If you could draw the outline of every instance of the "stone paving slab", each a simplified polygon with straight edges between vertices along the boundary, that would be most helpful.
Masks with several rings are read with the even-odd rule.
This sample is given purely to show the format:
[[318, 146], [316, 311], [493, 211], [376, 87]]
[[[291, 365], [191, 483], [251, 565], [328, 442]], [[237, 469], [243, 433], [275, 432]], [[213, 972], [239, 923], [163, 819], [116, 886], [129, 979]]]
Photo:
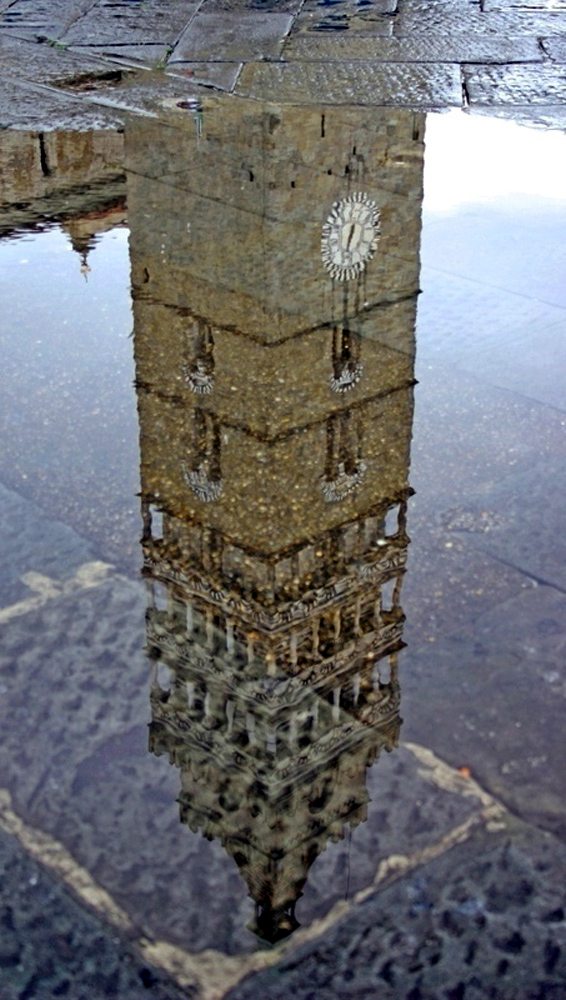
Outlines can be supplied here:
[[566, 644], [564, 620], [566, 597], [551, 587], [542, 586], [528, 589], [476, 618], [473, 636], [453, 634], [419, 646], [411, 630], [409, 614], [405, 635], [408, 645], [402, 668], [404, 738], [418, 742], [425, 735], [434, 752], [455, 767], [468, 766], [478, 783], [528, 822], [548, 828], [566, 840], [566, 827], [563, 805], [566, 783], [563, 765], [563, 718], [566, 687], [562, 671]]
[[489, 536], [473, 533], [473, 543], [491, 555], [519, 568], [534, 579], [566, 592], [566, 545], [565, 541], [563, 500], [566, 484], [563, 457], [560, 453], [554, 460], [517, 473], [479, 499], [471, 498], [468, 507], [472, 511], [485, 506], [504, 511], [504, 517]]
[[120, 121], [124, 121], [123, 112], [135, 114], [157, 116], [163, 114], [168, 108], [175, 107], [178, 101], [186, 101], [191, 95], [195, 97], [200, 93], [198, 84], [190, 78], [184, 79], [174, 74], [144, 72], [143, 76], [125, 80], [122, 85], [110, 89], [97, 91], [83, 96], [86, 102], [102, 106], [121, 115]]
[[166, 71], [168, 75], [174, 75], [217, 89], [232, 92], [242, 68], [243, 63], [235, 62], [196, 62], [178, 60], [171, 58], [168, 63]]
[[236, 92], [248, 96], [277, 101], [282, 100], [298, 103], [375, 104], [385, 106], [405, 106], [413, 108], [423, 108], [448, 105], [461, 106], [461, 87], [459, 67], [448, 64], [441, 66], [389, 64], [385, 65], [361, 61], [273, 64], [249, 63], [244, 68], [236, 86]]
[[543, 49], [546, 54], [553, 62], [562, 63], [566, 62], [566, 38], [558, 36], [559, 37], [552, 37], [542, 38], [540, 42]]
[[4, 81], [0, 95], [0, 127], [22, 130], [40, 130], [44, 131], [114, 129], [120, 127], [121, 121], [110, 112], [90, 106], [79, 100], [38, 85], [9, 79]]
[[100, 45], [79, 45], [73, 46], [67, 51], [84, 60], [85, 56], [97, 58], [131, 66], [152, 69], [165, 66], [170, 50], [170, 46], [164, 43], [158, 44], [147, 43], [131, 44], [114, 44], [110, 42]]
[[393, 34], [398, 37], [428, 34], [440, 34], [448, 37], [464, 33], [473, 35], [478, 34], [496, 35], [501, 38], [525, 36], [540, 37], [566, 34], [566, 17], [558, 13], [547, 13], [524, 11], [481, 13], [477, 6], [467, 10], [463, 13], [461, 8], [457, 10], [449, 8], [445, 9], [442, 5], [429, 5], [425, 8], [418, 10], [402, 7], [398, 15], [392, 19], [394, 23]]
[[301, 8], [304, 13], [312, 13], [321, 18], [331, 18], [333, 14], [341, 17], [362, 16], [369, 21], [376, 15], [393, 13], [397, 10], [398, 0], [363, 0], [362, 4], [359, 0], [323, 0], [305, 0]]
[[476, 837], [409, 873], [352, 909], [322, 937], [308, 942], [270, 969], [249, 977], [227, 994], [225, 1000], [290, 1000], [370, 1000], [441, 1000], [564, 1000], [566, 938], [560, 869], [566, 862], [566, 850], [551, 837], [520, 828], [510, 843], [508, 829], [491, 835], [478, 832]]
[[544, 0], [482, 0], [482, 3], [484, 12], [495, 11], [508, 11], [513, 12], [519, 10], [524, 10], [528, 9], [540, 11], [546, 9], [556, 12], [566, 13], [566, 0], [549, 0], [549, 3]]
[[566, 91], [566, 70], [558, 66], [515, 66], [486, 66], [464, 67], [463, 71], [466, 89], [470, 104], [497, 105], [552, 104], [564, 98]]
[[268, 14], [296, 14], [302, 6], [302, 0], [206, 0], [201, 10], [207, 14], [220, 13], [230, 13], [239, 15], [243, 12], [250, 12]]
[[31, 572], [64, 580], [73, 575], [80, 566], [94, 558], [92, 547], [71, 529], [59, 521], [51, 519], [47, 520], [44, 513], [36, 505], [0, 484], [0, 526], [3, 542], [3, 559], [0, 568], [0, 608], [10, 605], [30, 597], [30, 588], [21, 578]]
[[451, 38], [420, 36], [409, 38], [384, 38], [342, 34], [335, 37], [309, 37], [292, 35], [285, 44], [283, 54], [285, 60], [329, 60], [347, 59], [374, 60], [379, 62], [426, 63], [469, 63], [474, 62], [489, 63], [540, 62], [545, 58], [537, 39], [524, 37], [497, 39], [480, 35]]
[[[528, 398], [501, 390], [451, 366], [429, 361], [422, 349], [417, 366], [418, 386], [415, 393], [416, 415], [412, 448], [412, 484], [417, 493], [410, 504], [420, 518], [438, 524], [440, 515], [463, 506], [463, 497], [473, 499], [478, 508], [497, 515], [487, 521], [486, 546], [490, 544], [493, 529], [501, 530], [510, 523], [502, 496], [495, 508], [490, 506], [489, 497], [495, 502], [494, 490], [505, 488], [517, 475], [530, 474], [529, 470], [540, 470], [543, 459], [556, 469], [563, 448], [564, 414]], [[473, 535], [483, 535], [483, 522], [477, 517], [470, 527]], [[542, 527], [542, 512], [533, 504], [531, 518], [540, 517]], [[460, 536], [449, 535], [444, 541], [451, 542]], [[551, 544], [554, 530], [551, 526], [548, 533]]]
[[119, 4], [113, 3], [99, 4], [70, 28], [58, 37], [63, 44], [130, 44], [148, 42], [172, 46], [186, 26], [187, 22], [198, 7], [198, 1], [186, 2], [186, 0], [152, 0], [151, 4], [141, 6], [132, 10], [130, 4]]
[[225, 14], [219, 12], [211, 14], [205, 13], [197, 15], [186, 30], [175, 47], [172, 56], [175, 60], [198, 60], [205, 61], [211, 57], [231, 61], [241, 61], [277, 57], [281, 50], [284, 38], [292, 24], [292, 17], [287, 14], [263, 14], [251, 11], [245, 11], [236, 19], [227, 18]]
[[14, 34], [20, 37], [32, 40], [57, 40], [78, 20], [95, 5], [95, 0], [39, 0], [16, 0], [3, 15], [0, 21], [0, 31]]
[[2, 885], [2, 901], [0, 905], [0, 995], [3, 1000], [27, 1000], [61, 996], [71, 1000], [108, 1000], [111, 996], [124, 1000], [138, 1000], [147, 993], [154, 1000], [185, 1000], [190, 995], [164, 973], [148, 965], [115, 930], [111, 934], [105, 921], [98, 915], [81, 905], [66, 888], [40, 864], [35, 861], [13, 836], [0, 831], [0, 877]]
[[21, 79], [23, 64], [25, 68], [26, 82], [53, 85], [54, 83], [67, 84], [88, 74], [94, 76], [102, 76], [107, 72], [108, 68], [103, 60], [96, 57], [98, 52], [76, 53], [41, 45], [31, 45], [20, 39], [0, 35], [0, 60], [3, 75]]
[[[536, 583], [518, 569], [494, 559], [488, 548], [491, 531], [486, 536], [486, 551], [473, 545], [469, 531], [449, 530], [445, 525], [474, 524], [479, 532], [493, 514], [486, 504], [463, 505], [454, 500], [446, 504], [430, 505], [425, 501], [419, 507], [418, 496], [411, 500], [410, 523], [411, 538], [409, 570], [403, 583], [403, 607], [406, 617], [405, 633], [409, 645], [428, 643], [434, 644], [444, 637], [456, 634], [467, 640], [473, 639], [477, 619], [494, 607], [504, 608], [507, 602], [525, 591], [532, 593]], [[433, 509], [436, 505], [440, 508], [440, 514]]]
[[393, 17], [389, 14], [374, 14], [370, 17], [351, 12], [343, 15], [338, 13], [327, 13], [326, 16], [304, 9], [295, 20], [293, 28], [293, 34], [304, 35], [310, 39], [319, 35], [328, 35], [332, 38], [337, 38], [346, 31], [350, 34], [370, 34], [376, 37], [384, 37], [391, 36], [393, 29]]

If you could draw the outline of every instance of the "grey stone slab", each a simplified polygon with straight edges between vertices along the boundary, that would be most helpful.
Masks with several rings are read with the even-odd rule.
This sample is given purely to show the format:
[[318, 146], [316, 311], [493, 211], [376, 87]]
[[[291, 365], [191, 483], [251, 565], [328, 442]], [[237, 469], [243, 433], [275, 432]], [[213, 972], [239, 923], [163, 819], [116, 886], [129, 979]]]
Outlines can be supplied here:
[[120, 126], [120, 121], [115, 115], [103, 109], [89, 106], [64, 94], [31, 84], [13, 80], [6, 80], [3, 85], [0, 100], [0, 127], [22, 130], [52, 131], [63, 130], [113, 129]]
[[556, 453], [544, 461], [508, 477], [480, 499], [471, 498], [467, 508], [475, 514], [484, 507], [500, 511], [500, 521], [488, 535], [476, 532], [470, 536], [471, 542], [477, 547], [517, 568], [534, 579], [566, 591], [566, 520], [563, 507], [563, 500], [566, 483], [562, 450], [557, 446]]
[[519, 11], [523, 10], [550, 11], [557, 13], [566, 13], [566, 4], [565, 0], [483, 0], [483, 11]]
[[305, 0], [301, 8], [303, 12], [313, 13], [322, 18], [329, 18], [334, 14], [340, 17], [344, 15], [351, 16], [360, 16], [369, 19], [378, 14], [395, 13], [398, 5], [397, 0], [348, 0], [312, 0]]
[[0, 530], [2, 538], [3, 559], [0, 568], [0, 609], [30, 596], [29, 588], [22, 582], [21, 576], [31, 571], [64, 580], [74, 575], [80, 565], [95, 558], [92, 547], [71, 529], [55, 519], [47, 519], [44, 512], [31, 502], [0, 484]]
[[[419, 302], [419, 320], [423, 357], [466, 367], [473, 374], [474, 363], [504, 350], [508, 355], [505, 371], [493, 371], [490, 381], [501, 378], [512, 371], [517, 360], [512, 353], [522, 342], [529, 342], [539, 330], [552, 329], [558, 326], [563, 318], [563, 308], [559, 302], [552, 303], [537, 301], [536, 295], [527, 296], [489, 283], [476, 277], [441, 272], [439, 268], [425, 266], [423, 270], [423, 294]], [[550, 384], [555, 373], [550, 371]]]
[[257, 13], [296, 14], [302, 6], [303, 0], [206, 0], [201, 9], [205, 14], [220, 13], [230, 13], [238, 15], [244, 11], [248, 11]]
[[246, 11], [236, 18], [230, 18], [221, 13], [203, 13], [196, 16], [176, 45], [172, 55], [174, 59], [205, 61], [215, 60], [238, 61], [253, 60], [279, 56], [284, 38], [292, 25], [292, 17], [287, 14], [262, 13]]
[[0, 32], [4, 31], [15, 34], [20, 37], [36, 40], [42, 39], [59, 40], [70, 27], [95, 5], [95, 0], [39, 0], [32, 2], [28, 0], [17, 0], [0, 16]]
[[101, 59], [135, 66], [139, 65], [151, 69], [162, 67], [166, 63], [171, 47], [165, 44], [119, 44], [115, 45], [108, 43], [99, 46], [93, 45], [81, 45], [73, 46], [69, 51], [79, 57], [90, 56]]
[[117, 2], [99, 3], [59, 38], [65, 44], [127, 44], [144, 43], [174, 45], [177, 39], [198, 7], [198, 2], [185, 2], [185, 0], [152, 0], [151, 4], [136, 6], [133, 10], [131, 2]]
[[171, 58], [167, 67], [167, 74], [179, 76], [197, 83], [229, 92], [233, 90], [242, 67], [242, 63], [218, 62], [197, 62], [177, 61]]
[[88, 996], [90, 1000], [103, 1000], [116, 995], [125, 1000], [137, 1000], [151, 987], [151, 996], [157, 1000], [187, 1000], [187, 991], [181, 989], [160, 970], [150, 967], [119, 934], [92, 911], [80, 905], [71, 893], [47, 870], [34, 860], [13, 836], [0, 832], [0, 876], [3, 892], [0, 937], [1, 991], [3, 997], [13, 1000], [28, 997], [64, 996], [71, 1000]]
[[75, 53], [47, 45], [31, 44], [20, 39], [0, 35], [0, 58], [3, 75], [22, 79], [30, 83], [47, 84], [59, 83], [65, 84], [89, 74], [94, 77], [104, 74], [108, 68], [102, 59], [96, 58], [99, 53], [95, 51]]
[[[490, 535], [507, 518], [498, 506], [483, 499], [472, 504], [464, 497], [437, 498], [433, 504], [420, 488], [411, 500], [409, 524], [411, 541], [409, 570], [404, 578], [402, 603], [406, 618], [406, 636], [409, 646], [436, 643], [442, 638], [457, 635], [467, 640], [473, 639], [477, 621], [484, 614], [496, 606], [504, 611], [506, 602], [525, 592], [532, 593], [535, 583], [518, 569], [493, 558], [489, 550]], [[485, 533], [487, 552], [474, 545], [470, 534], [472, 530]], [[419, 487], [419, 449], [415, 448], [415, 482]]]
[[[411, 509], [419, 510], [420, 519], [427, 518], [437, 524], [440, 512], [466, 506], [473, 499], [476, 508], [485, 509], [496, 515], [494, 520], [500, 527], [507, 524], [505, 505], [494, 507], [494, 491], [513, 477], [536, 468], [542, 473], [541, 458], [553, 468], [563, 447], [564, 417], [561, 412], [530, 399], [500, 390], [450, 366], [430, 361], [419, 348], [417, 354], [417, 376], [419, 384], [415, 391], [415, 417], [412, 448], [411, 482], [417, 494], [411, 501]], [[445, 539], [452, 543], [458, 535]]]
[[[532, 587], [504, 603], [498, 604], [477, 618], [473, 636], [456, 634], [420, 644], [417, 635], [411, 631], [409, 614], [404, 635], [408, 645], [402, 669], [404, 737], [421, 743], [426, 738], [433, 751], [455, 767], [468, 766], [480, 784], [526, 820], [566, 836], [564, 805], [566, 782], [563, 766], [563, 716], [566, 691], [563, 670], [566, 643], [565, 624], [566, 597], [551, 587]], [[443, 609], [443, 601], [439, 601], [439, 615]]]
[[556, 34], [561, 35], [566, 33], [566, 18], [559, 13], [547, 13], [524, 11], [482, 13], [477, 5], [468, 5], [463, 9], [441, 4], [434, 4], [418, 10], [402, 7], [399, 12], [393, 19], [394, 23], [393, 34], [398, 37], [428, 34], [443, 34], [447, 37], [462, 34], [477, 34], [498, 35], [503, 38], [525, 36], [538, 37]]
[[497, 834], [478, 834], [468, 842], [403, 876], [344, 915], [343, 919], [322, 936], [306, 943], [271, 968], [247, 978], [228, 993], [225, 1000], [279, 1000], [321, 998], [332, 1000], [381, 1000], [458, 998], [490, 1000], [495, 997], [562, 1000], [565, 971], [565, 940], [561, 871], [566, 861], [564, 846], [536, 831], [521, 830], [512, 837], [509, 829]]
[[289, 100], [301, 104], [340, 103], [423, 108], [444, 105], [460, 106], [462, 100], [459, 68], [450, 64], [442, 66], [383, 64], [360, 61], [343, 62], [322, 62], [275, 64], [250, 63], [244, 67], [236, 88], [238, 93], [268, 100]]
[[156, 116], [161, 115], [169, 108], [176, 105], [177, 101], [186, 100], [188, 96], [202, 94], [199, 84], [189, 78], [182, 79], [162, 71], [153, 73], [146, 72], [141, 76], [125, 80], [121, 86], [84, 95], [85, 100], [112, 110], [117, 114], [130, 113]]
[[363, 14], [359, 12], [364, 8], [351, 5], [346, 8], [337, 7], [325, 8], [318, 7], [313, 9], [305, 7], [296, 18], [293, 27], [293, 35], [304, 35], [308, 38], [315, 38], [320, 35], [327, 36], [333, 39], [337, 39], [345, 33], [388, 37], [392, 34], [393, 26], [392, 12], [388, 10], [390, 4], [384, 4], [387, 9], [384, 13], [376, 12]]
[[566, 105], [566, 70], [559, 65], [554, 66], [544, 65], [535, 67], [531, 66], [499, 66], [465, 67], [464, 72], [465, 83], [470, 103], [510, 105], [540, 104], [547, 105], [563, 101]]
[[556, 323], [545, 327], [523, 329], [521, 334], [513, 337], [509, 344], [486, 350], [459, 362], [458, 368], [469, 371], [480, 379], [564, 411], [566, 410], [566, 388], [557, 382], [556, 373], [566, 370], [566, 315]]
[[465, 35], [446, 38], [438, 35], [407, 38], [393, 38], [369, 37], [345, 33], [335, 36], [309, 37], [292, 35], [286, 43], [283, 54], [285, 60], [320, 60], [357, 59], [381, 61], [431, 63], [494, 62], [541, 62], [544, 55], [536, 39], [526, 38], [503, 38], [499, 39], [478, 35], [469, 37]]
[[548, 37], [540, 39], [541, 46], [546, 54], [553, 62], [562, 63], [566, 63], [566, 37]]

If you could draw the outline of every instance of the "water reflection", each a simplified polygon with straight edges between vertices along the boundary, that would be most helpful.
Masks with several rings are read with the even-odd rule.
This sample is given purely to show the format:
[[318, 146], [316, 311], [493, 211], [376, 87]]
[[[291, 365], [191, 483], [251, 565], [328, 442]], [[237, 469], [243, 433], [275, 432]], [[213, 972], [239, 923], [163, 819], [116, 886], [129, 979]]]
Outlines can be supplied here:
[[197, 121], [177, 113], [162, 121], [136, 121], [125, 131], [140, 431], [144, 574], [148, 584], [147, 651], [152, 663], [150, 751], [167, 755], [181, 773], [180, 819], [192, 829], [220, 842], [239, 867], [257, 908], [251, 930], [273, 943], [298, 927], [295, 906], [318, 853], [366, 818], [365, 768], [397, 744], [400, 725], [397, 656], [403, 645], [401, 591], [407, 556], [406, 514], [414, 380], [414, 323], [418, 289], [424, 117], [407, 112], [339, 107], [320, 110], [217, 98], [205, 102]]

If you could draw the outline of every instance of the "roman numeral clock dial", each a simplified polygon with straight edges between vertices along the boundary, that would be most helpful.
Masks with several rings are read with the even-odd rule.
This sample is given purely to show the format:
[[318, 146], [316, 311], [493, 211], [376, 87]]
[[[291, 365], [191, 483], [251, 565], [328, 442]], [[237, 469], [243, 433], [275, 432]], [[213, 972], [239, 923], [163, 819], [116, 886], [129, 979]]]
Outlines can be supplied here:
[[323, 227], [321, 246], [323, 264], [333, 279], [345, 281], [356, 277], [361, 274], [376, 250], [380, 234], [380, 218], [376, 203], [361, 191], [335, 202]]

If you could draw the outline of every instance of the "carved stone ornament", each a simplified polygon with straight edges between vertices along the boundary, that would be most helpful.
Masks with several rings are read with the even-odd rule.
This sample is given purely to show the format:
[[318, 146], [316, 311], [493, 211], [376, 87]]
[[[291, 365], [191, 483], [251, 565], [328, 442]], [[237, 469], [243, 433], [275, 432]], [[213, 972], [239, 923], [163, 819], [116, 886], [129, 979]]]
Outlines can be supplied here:
[[202, 395], [211, 393], [214, 385], [215, 377], [214, 373], [204, 360], [199, 359], [191, 363], [187, 362], [183, 364], [182, 372], [185, 381], [194, 393]]
[[354, 470], [350, 472], [346, 471], [344, 463], [340, 463], [337, 472], [336, 476], [331, 479], [324, 478], [321, 483], [321, 487], [324, 497], [327, 502], [339, 502], [354, 491], [364, 478], [367, 468], [364, 461], [358, 461]]
[[363, 372], [363, 365], [359, 362], [353, 362], [349, 361], [342, 369], [338, 375], [332, 375], [330, 379], [330, 385], [332, 390], [338, 393], [342, 393], [346, 392], [355, 386], [361, 379]]
[[344, 281], [354, 278], [361, 274], [376, 250], [380, 234], [380, 217], [376, 203], [364, 192], [357, 192], [335, 202], [323, 227], [321, 246], [323, 264], [333, 279]]
[[218, 500], [223, 491], [223, 483], [222, 479], [211, 479], [208, 474], [206, 468], [202, 467], [195, 470], [190, 469], [183, 464], [182, 469], [184, 478], [194, 495], [203, 502], [212, 502]]

